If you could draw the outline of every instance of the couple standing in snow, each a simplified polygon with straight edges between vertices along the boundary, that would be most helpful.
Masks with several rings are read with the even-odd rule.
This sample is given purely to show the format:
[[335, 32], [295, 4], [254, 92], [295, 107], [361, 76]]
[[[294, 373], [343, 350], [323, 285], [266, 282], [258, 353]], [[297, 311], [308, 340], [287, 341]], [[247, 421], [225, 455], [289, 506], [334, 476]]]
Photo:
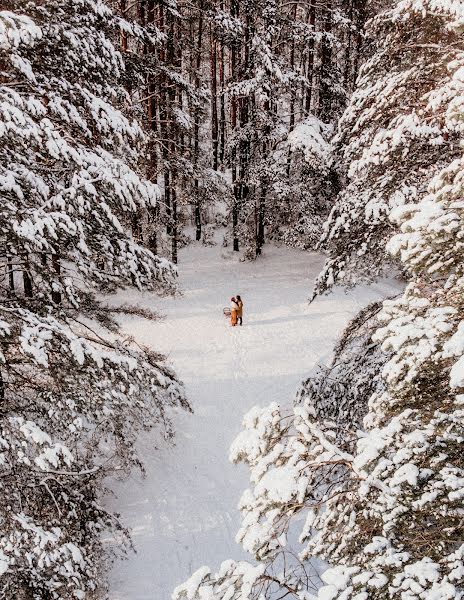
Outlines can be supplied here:
[[243, 303], [239, 294], [235, 297], [231, 297], [231, 325], [236, 326], [238, 321], [240, 326], [242, 325], [243, 311]]

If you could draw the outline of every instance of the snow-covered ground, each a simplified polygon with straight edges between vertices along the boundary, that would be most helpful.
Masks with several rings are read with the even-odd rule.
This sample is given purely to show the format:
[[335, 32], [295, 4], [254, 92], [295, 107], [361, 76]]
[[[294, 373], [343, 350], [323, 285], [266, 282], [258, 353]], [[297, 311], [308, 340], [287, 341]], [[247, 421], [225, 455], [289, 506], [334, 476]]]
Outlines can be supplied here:
[[[124, 523], [130, 528], [137, 551], [125, 561], [116, 563], [110, 575], [111, 600], [168, 600], [173, 588], [201, 566], [207, 564], [214, 568], [224, 559], [245, 557], [234, 538], [240, 520], [236, 505], [242, 492], [247, 486], [247, 470], [228, 463], [228, 448], [239, 431], [243, 414], [252, 406], [275, 402], [291, 404], [298, 384], [318, 363], [328, 361], [335, 340], [351, 316], [371, 300], [391, 294], [393, 283], [358, 288], [347, 294], [340, 290], [309, 305], [307, 301], [313, 280], [324, 262], [320, 255], [281, 248], [266, 247], [264, 255], [257, 263], [241, 263], [229, 256], [224, 258], [221, 247], [191, 246], [180, 252], [180, 284], [184, 293], [183, 297], [161, 299], [145, 294], [118, 297], [164, 312], [165, 321], [152, 323], [135, 317], [123, 319], [124, 330], [134, 335], [137, 340], [167, 354], [179, 377], [183, 380], [195, 414], [175, 415], [176, 443], [174, 447], [155, 449], [151, 436], [145, 436], [139, 443], [147, 471], [145, 480], [135, 474], [129, 480], [114, 483], [115, 498], [111, 500], [111, 507], [121, 513]], [[245, 302], [244, 327], [231, 328], [222, 314], [222, 307], [229, 305], [229, 298], [239, 292]]]

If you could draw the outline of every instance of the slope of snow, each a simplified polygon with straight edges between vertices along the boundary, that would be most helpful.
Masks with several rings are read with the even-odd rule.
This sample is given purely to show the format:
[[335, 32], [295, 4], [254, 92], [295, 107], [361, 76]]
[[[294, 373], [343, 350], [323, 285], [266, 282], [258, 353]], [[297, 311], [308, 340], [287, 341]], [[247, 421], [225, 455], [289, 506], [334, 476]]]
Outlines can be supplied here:
[[[351, 316], [370, 301], [393, 293], [399, 286], [391, 282], [357, 289], [347, 294], [340, 290], [309, 305], [307, 301], [313, 281], [323, 264], [323, 257], [317, 254], [282, 248], [266, 247], [264, 255], [257, 263], [240, 263], [216, 247], [191, 246], [180, 252], [180, 284], [184, 293], [182, 297], [159, 299], [147, 294], [120, 294], [118, 298], [162, 311], [167, 316], [163, 322], [151, 322], [130, 316], [123, 320], [123, 328], [139, 341], [167, 354], [178, 375], [183, 381], [195, 414], [175, 415], [176, 443], [174, 447], [155, 449], [153, 439], [146, 435], [140, 442], [141, 453], [146, 465], [146, 479], [134, 474], [129, 480], [113, 483], [115, 498], [110, 500], [111, 508], [121, 513], [123, 521], [131, 530], [137, 553], [115, 564], [110, 575], [110, 596], [112, 600], [168, 600], [174, 587], [202, 565], [217, 567], [223, 559], [244, 557], [244, 551], [233, 541], [240, 521], [236, 506], [242, 491], [247, 487], [247, 471], [228, 462], [229, 446], [240, 430], [243, 414], [251, 407], [272, 402], [291, 403], [298, 384], [318, 362], [328, 361], [335, 340]], [[231, 328], [221, 312], [237, 292], [242, 296], [245, 306], [243, 327]]]

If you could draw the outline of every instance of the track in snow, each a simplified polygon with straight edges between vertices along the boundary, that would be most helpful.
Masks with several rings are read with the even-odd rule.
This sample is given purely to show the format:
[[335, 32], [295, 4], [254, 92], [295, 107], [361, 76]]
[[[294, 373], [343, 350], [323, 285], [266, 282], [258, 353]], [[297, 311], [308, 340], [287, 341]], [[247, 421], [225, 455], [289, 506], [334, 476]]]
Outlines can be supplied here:
[[[139, 341], [165, 353], [185, 386], [195, 414], [175, 414], [176, 443], [174, 447], [154, 449], [154, 436], [144, 435], [140, 442], [141, 453], [146, 465], [146, 478], [135, 475], [123, 482], [114, 482], [115, 498], [110, 501], [111, 508], [121, 513], [123, 522], [130, 528], [137, 552], [125, 561], [116, 563], [110, 575], [110, 600], [168, 600], [174, 587], [204, 564], [215, 568], [226, 558], [245, 558], [245, 554], [233, 540], [240, 521], [236, 506], [242, 492], [247, 486], [247, 470], [228, 463], [228, 448], [239, 431], [243, 414], [253, 406], [273, 402], [291, 404], [297, 386], [316, 364], [329, 360], [334, 342], [351, 316], [370, 301], [391, 293], [393, 285], [383, 284], [360, 288], [349, 294], [338, 291], [309, 305], [307, 301], [313, 281], [324, 260], [319, 254], [267, 247], [264, 256], [255, 263], [241, 263], [231, 258], [221, 258], [221, 249], [190, 246], [180, 253], [180, 282], [184, 295], [178, 298], [158, 299], [149, 294], [120, 294], [118, 298], [163, 311], [166, 321], [152, 323], [135, 317], [125, 318], [122, 327]], [[221, 309], [229, 304], [229, 298], [239, 292], [245, 302], [244, 327], [230, 328]]]

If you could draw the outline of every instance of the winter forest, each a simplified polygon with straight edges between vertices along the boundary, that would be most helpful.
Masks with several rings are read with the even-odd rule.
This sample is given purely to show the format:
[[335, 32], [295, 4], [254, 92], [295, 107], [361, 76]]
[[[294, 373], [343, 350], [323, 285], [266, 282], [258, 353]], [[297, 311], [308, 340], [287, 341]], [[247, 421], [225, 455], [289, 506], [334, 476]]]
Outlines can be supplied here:
[[[452, 0], [0, 0], [0, 599], [26, 600], [464, 600], [464, 2]], [[228, 300], [242, 294], [244, 319], [235, 326]]]

